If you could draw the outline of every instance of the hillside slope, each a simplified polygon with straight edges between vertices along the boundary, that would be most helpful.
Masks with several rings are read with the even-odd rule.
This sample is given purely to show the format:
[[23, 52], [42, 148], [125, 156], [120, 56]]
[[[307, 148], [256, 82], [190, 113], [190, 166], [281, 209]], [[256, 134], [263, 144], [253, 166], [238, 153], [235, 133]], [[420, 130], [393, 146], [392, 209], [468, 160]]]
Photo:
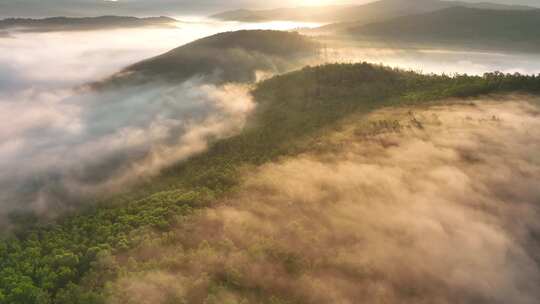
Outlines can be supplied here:
[[247, 82], [255, 80], [257, 71], [283, 72], [297, 65], [299, 61], [308, 60], [318, 54], [319, 45], [315, 42], [306, 37], [296, 33], [264, 30], [227, 32], [204, 38], [172, 50], [162, 55], [140, 62], [128, 67], [121, 72], [109, 79], [104, 83], [113, 84], [160, 80], [177, 82], [198, 76], [213, 82]]
[[[380, 303], [382, 297], [386, 304], [447, 303], [536, 303], [540, 298], [540, 268], [537, 200], [539, 192], [535, 186], [540, 178], [537, 154], [540, 144], [539, 98], [498, 96], [456, 101], [434, 106], [389, 107], [366, 114], [351, 115], [323, 134], [301, 155], [284, 157], [243, 172], [244, 180], [234, 193], [171, 229], [165, 238], [155, 234], [153, 239], [162, 239], [136, 248], [120, 256], [130, 256], [130, 262], [117, 259], [123, 271], [110, 286], [110, 304], [137, 303], [141, 298], [150, 303], [287, 303], [304, 304], [327, 303]], [[465, 272], [471, 283], [463, 284], [463, 276], [448, 275], [455, 272]], [[490, 248], [479, 255], [479, 248]], [[520, 221], [515, 221], [515, 214], [520, 214]]]
[[444, 45], [452, 45], [474, 47], [486, 49], [501, 49], [537, 51], [540, 47], [540, 38], [537, 30], [540, 26], [540, 10], [518, 11], [487, 10], [462, 7], [455, 7], [425, 14], [401, 17], [387, 21], [374, 23], [347, 29], [348, 33], [358, 37], [369, 37], [384, 41], [422, 43], [432, 43]]
[[[8, 304], [33, 303], [103, 303], [108, 296], [106, 286], [126, 272], [123, 262], [132, 263], [127, 254], [128, 250], [172, 242], [170, 230], [179, 226], [189, 230], [189, 219], [197, 216], [197, 210], [211, 206], [213, 202], [233, 192], [241, 184], [243, 170], [259, 166], [284, 156], [292, 156], [313, 149], [323, 134], [336, 127], [336, 123], [352, 114], [361, 115], [385, 106], [416, 104], [432, 104], [448, 97], [465, 97], [491, 93], [520, 92], [539, 93], [540, 79], [535, 76], [488, 74], [482, 77], [422, 75], [363, 63], [352, 65], [345, 64], [314, 67], [276, 77], [258, 84], [253, 92], [257, 107], [246, 128], [238, 135], [215, 142], [208, 151], [167, 169], [159, 176], [132, 189], [126, 189], [126, 196], [112, 198], [93, 208], [47, 225], [41, 225], [32, 217], [13, 218], [17, 228], [14, 234], [0, 240], [0, 302]], [[289, 259], [286, 253], [274, 252], [274, 258], [283, 259], [291, 271], [297, 270], [295, 259]], [[234, 277], [220, 276], [218, 272], [214, 278], [218, 282], [235, 282]], [[156, 264], [141, 264], [149, 270]], [[258, 292], [255, 287], [245, 292]], [[177, 264], [179, 270], [187, 264]], [[189, 237], [189, 232], [180, 236]]]

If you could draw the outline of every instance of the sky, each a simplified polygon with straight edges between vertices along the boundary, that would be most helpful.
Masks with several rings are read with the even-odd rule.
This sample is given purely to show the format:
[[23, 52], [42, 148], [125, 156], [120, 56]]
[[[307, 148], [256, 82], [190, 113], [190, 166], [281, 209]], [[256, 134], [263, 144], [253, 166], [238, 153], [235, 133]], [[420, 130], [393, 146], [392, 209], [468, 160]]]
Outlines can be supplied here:
[[[229, 9], [248, 8], [269, 8], [287, 6], [309, 5], [314, 4], [320, 5], [329, 4], [343, 4], [350, 3], [350, 0], [333, 1], [327, 0], [303, 0], [297, 1], [289, 0], [283, 1], [273, 0], [269, 1], [251, 0], [233, 0], [229, 1], [211, 0], [96, 0], [0, 0], [0, 16], [7, 17], [26, 16], [30, 17], [41, 16], [56, 16], [60, 15], [75, 16], [87, 16], [113, 14], [120, 14], [144, 16], [153, 15], [164, 15], [173, 16], [195, 14], [205, 14], [214, 13]], [[357, 3], [365, 2], [369, 2], [369, 0], [358, 0]]]
[[[373, 1], [374, 0], [270, 0], [266, 1], [256, 0], [232, 0], [228, 1], [214, 0], [96, 0], [0, 0], [0, 17], [33, 17], [56, 16], [62, 15], [67, 16], [91, 16], [113, 14], [144, 16], [155, 15], [164, 15], [173, 16], [214, 13], [229, 9], [248, 8], [269, 8], [308, 5], [324, 5], [361, 4]], [[489, 0], [492, 2], [510, 4], [532, 5], [539, 6], [538, 0]], [[488, 0], [464, 0], [471, 2], [485, 2]]]

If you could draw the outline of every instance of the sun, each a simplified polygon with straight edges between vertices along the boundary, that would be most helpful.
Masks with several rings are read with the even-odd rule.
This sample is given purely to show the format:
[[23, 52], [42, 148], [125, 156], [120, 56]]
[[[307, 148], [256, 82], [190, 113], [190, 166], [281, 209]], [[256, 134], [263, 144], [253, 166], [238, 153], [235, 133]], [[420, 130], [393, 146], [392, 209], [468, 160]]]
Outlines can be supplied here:
[[340, 2], [341, 1], [323, 0], [302, 0], [294, 2], [296, 3], [300, 6], [320, 6], [336, 4]]

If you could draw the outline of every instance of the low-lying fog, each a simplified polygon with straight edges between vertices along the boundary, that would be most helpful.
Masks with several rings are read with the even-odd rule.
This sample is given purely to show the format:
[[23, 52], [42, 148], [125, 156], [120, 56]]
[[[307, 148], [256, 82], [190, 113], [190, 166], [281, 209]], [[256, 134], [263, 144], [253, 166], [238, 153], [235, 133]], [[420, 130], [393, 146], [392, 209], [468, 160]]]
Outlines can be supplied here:
[[320, 25], [315, 23], [291, 22], [281, 21], [258, 23], [224, 22], [201, 18], [179, 18], [175, 28], [148, 28], [74, 32], [20, 33], [12, 33], [8, 36], [0, 39], [0, 93], [40, 86], [57, 88], [75, 85], [105, 77], [132, 63], [157, 55], [200, 38], [226, 31], [232, 31], [244, 29], [264, 29], [289, 30], [297, 28], [314, 27]]
[[157, 83], [101, 92], [95, 92], [84, 88], [84, 84], [104, 78], [131, 64], [203, 37], [225, 31], [260, 28], [286, 30], [317, 25], [308, 23], [272, 22], [256, 24], [232, 22], [220, 22], [202, 19], [186, 19], [173, 28], [124, 29], [80, 32], [10, 33], [8, 38], [0, 38], [0, 207], [0, 220], [12, 211], [31, 211], [44, 216], [52, 216], [75, 207], [77, 202], [85, 201], [86, 195], [113, 190], [135, 180], [158, 173], [163, 167], [205, 150], [209, 140], [229, 136], [242, 128], [245, 116], [253, 107], [248, 86], [244, 84], [211, 85], [198, 78], [174, 85]]
[[[253, 108], [246, 84], [211, 85], [196, 79], [177, 85], [139, 87], [105, 94], [96, 94], [79, 89], [82, 84], [101, 79], [128, 65], [206, 36], [225, 31], [244, 29], [269, 29], [286, 30], [318, 26], [312, 23], [279, 22], [255, 23], [223, 22], [198, 18], [179, 18], [176, 28], [123, 29], [103, 31], [28, 33], [10, 33], [0, 36], [0, 196], [1, 216], [15, 210], [30, 210], [47, 215], [73, 205], [83, 193], [91, 193], [96, 189], [110, 190], [124, 183], [128, 177], [137, 178], [158, 172], [161, 168], [205, 149], [208, 139], [228, 136], [242, 128], [246, 114]], [[540, 73], [540, 56], [495, 54], [438, 50], [397, 50], [390, 48], [350, 48], [334, 51], [329, 47], [324, 59], [328, 61], [364, 61], [435, 73], [461, 73], [480, 74], [490, 71]]]
[[361, 60], [376, 64], [380, 64], [415, 71], [421, 73], [447, 74], [448, 75], [457, 74], [482, 75], [487, 72], [499, 71], [505, 73], [537, 74], [540, 73], [540, 56], [535, 54], [512, 53], [449, 49], [395, 48], [391, 46], [383, 47], [379, 44], [375, 46], [363, 44], [362, 46], [354, 47], [333, 48], [329, 46], [325, 54], [327, 61], [348, 62], [357, 62]]
[[365, 118], [353, 117], [337, 131], [321, 138], [316, 151], [266, 164], [249, 172], [246, 182], [234, 195], [219, 205], [185, 221], [165, 238], [154, 237], [129, 254], [134, 260], [123, 265], [128, 269], [112, 287], [111, 304], [131, 303], [143, 298], [148, 303], [259, 303], [266, 299], [275, 299], [275, 303], [373, 303], [381, 304], [456, 303], [494, 304], [499, 303], [534, 304], [540, 299], [539, 242], [539, 198], [540, 159], [537, 155], [540, 141], [538, 99], [522, 96], [506, 97], [497, 100], [481, 99], [469, 103], [421, 108], [395, 108], [379, 110]]

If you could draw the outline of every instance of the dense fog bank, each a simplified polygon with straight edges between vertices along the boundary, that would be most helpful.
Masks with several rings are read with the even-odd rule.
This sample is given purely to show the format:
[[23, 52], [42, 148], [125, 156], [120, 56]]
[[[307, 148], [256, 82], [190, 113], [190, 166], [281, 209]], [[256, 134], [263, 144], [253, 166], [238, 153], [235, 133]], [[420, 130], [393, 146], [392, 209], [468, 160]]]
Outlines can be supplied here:
[[[477, 100], [471, 103], [425, 108], [391, 108], [372, 113], [367, 120], [350, 118], [341, 130], [323, 139], [313, 152], [265, 165], [249, 175], [243, 188], [219, 206], [185, 222], [164, 240], [151, 239], [130, 255], [127, 271], [115, 285], [110, 303], [123, 303], [139, 299], [152, 303], [183, 300], [190, 303], [255, 302], [269, 300], [300, 303], [355, 303], [360, 300], [375, 303], [536, 303], [540, 297], [537, 287], [540, 282], [538, 205], [540, 193], [536, 186], [540, 177], [540, 160], [536, 153], [540, 141], [538, 101], [521, 96], [504, 102], [500, 100]], [[150, 271], [144, 271], [145, 265], [153, 265]]]

